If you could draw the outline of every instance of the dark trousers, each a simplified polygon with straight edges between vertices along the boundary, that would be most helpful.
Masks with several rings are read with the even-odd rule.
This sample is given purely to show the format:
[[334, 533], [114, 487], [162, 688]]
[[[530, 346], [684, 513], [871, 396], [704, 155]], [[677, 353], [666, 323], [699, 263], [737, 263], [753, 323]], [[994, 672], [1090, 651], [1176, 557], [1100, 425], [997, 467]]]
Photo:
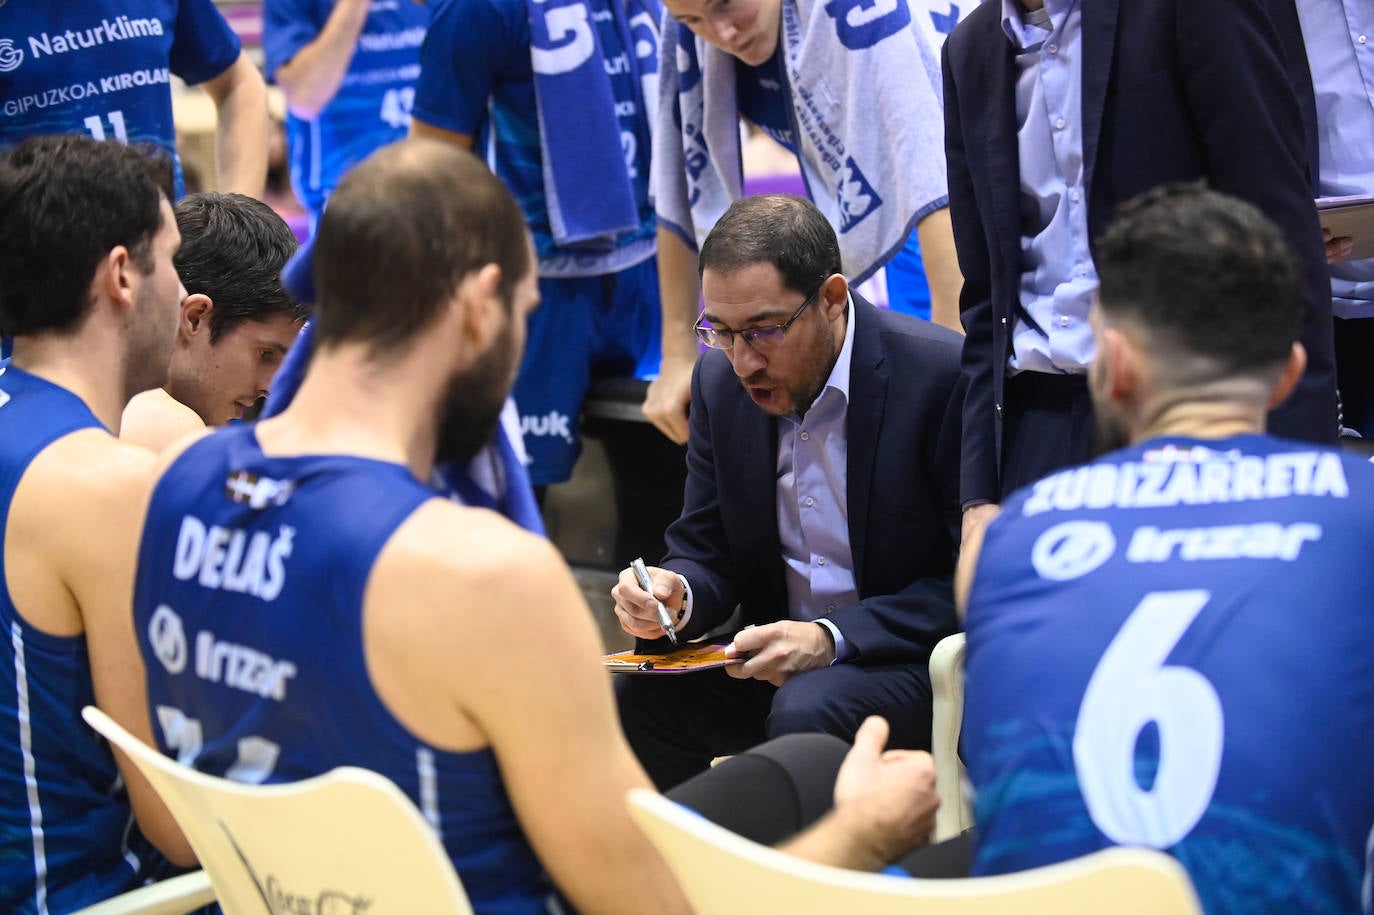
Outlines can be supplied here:
[[815, 732], [833, 735], [848, 742], [866, 717], [877, 714], [887, 719], [891, 727], [890, 747], [908, 749], [929, 749], [931, 737], [931, 692], [928, 668], [923, 664], [866, 668], [843, 663], [794, 676], [778, 689], [762, 681], [734, 679], [720, 669], [680, 675], [619, 675], [614, 679], [620, 718], [629, 744], [658, 789], [662, 792], [707, 769], [714, 757], [739, 753], [768, 739], [786, 734]]
[[1023, 372], [1007, 378], [1005, 394], [1005, 420], [1003, 433], [1001, 495], [1004, 500], [1013, 492], [1057, 470], [1091, 460], [1094, 449], [1094, 421], [1091, 401], [1084, 375], [1053, 375], [1037, 372]]
[[1334, 331], [1338, 387], [1342, 402], [1343, 425], [1357, 431], [1366, 438], [1374, 438], [1374, 318], [1334, 318]]
[[[711, 821], [760, 844], [776, 845], [810, 826], [831, 808], [834, 782], [849, 744], [827, 734], [793, 734], [765, 743], [693, 777], [667, 793], [669, 798], [690, 808]], [[973, 837], [968, 833], [948, 841], [920, 848], [893, 863], [914, 876], [928, 878], [968, 877]]]

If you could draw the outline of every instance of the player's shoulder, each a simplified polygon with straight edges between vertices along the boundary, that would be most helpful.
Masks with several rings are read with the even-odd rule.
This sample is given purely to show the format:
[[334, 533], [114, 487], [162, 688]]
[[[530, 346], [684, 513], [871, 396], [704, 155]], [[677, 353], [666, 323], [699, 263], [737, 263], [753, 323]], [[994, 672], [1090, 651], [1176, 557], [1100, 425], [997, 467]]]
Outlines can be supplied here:
[[171, 396], [163, 389], [158, 388], [138, 394], [129, 402], [122, 416], [120, 434], [120, 440], [158, 452], [194, 433], [203, 433], [207, 426], [194, 411]]
[[[429, 31], [435, 40], [462, 38], [475, 21], [490, 22], [494, 16], [504, 23], [513, 35], [528, 35], [528, 11], [523, 0], [438, 0], [433, 6], [429, 20]], [[493, 36], [482, 36], [489, 39]]]
[[452, 597], [455, 591], [501, 601], [516, 600], [537, 595], [544, 576], [562, 567], [556, 549], [545, 539], [523, 529], [495, 511], [467, 506], [438, 497], [422, 503], [395, 531], [379, 556], [378, 566], [401, 572], [400, 580], [423, 584], [422, 590]]

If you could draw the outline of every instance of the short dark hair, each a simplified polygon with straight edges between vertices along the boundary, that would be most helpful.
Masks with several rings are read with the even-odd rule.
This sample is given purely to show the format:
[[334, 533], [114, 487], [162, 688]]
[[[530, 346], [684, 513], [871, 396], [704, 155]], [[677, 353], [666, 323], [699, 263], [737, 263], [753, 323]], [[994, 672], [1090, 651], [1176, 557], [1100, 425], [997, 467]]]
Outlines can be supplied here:
[[1208, 189], [1201, 182], [1162, 185], [1123, 204], [1096, 247], [1095, 260], [1100, 279], [1098, 298], [1105, 318], [1123, 317], [1142, 328], [1164, 351], [1207, 358], [1225, 375], [1265, 372], [1284, 363], [1297, 336], [1304, 308], [1299, 260], [1277, 227], [1256, 206]]
[[726, 275], [758, 263], [769, 263], [779, 271], [785, 288], [806, 295], [811, 294], [825, 278], [842, 271], [841, 254], [834, 229], [811, 201], [793, 195], [772, 194], [746, 197], [735, 201], [715, 225], [702, 244], [698, 260], [699, 276], [707, 269]]
[[22, 336], [71, 330], [89, 309], [88, 291], [98, 263], [116, 246], [125, 246], [140, 271], [152, 272], [151, 242], [162, 226], [161, 199], [172, 200], [172, 166], [168, 156], [154, 146], [126, 146], [114, 141], [98, 141], [79, 135], [50, 135], [25, 138], [0, 160], [0, 335]]
[[281, 271], [298, 246], [295, 236], [285, 222], [267, 204], [240, 194], [199, 193], [187, 196], [176, 204], [175, 214], [183, 242], [173, 262], [188, 294], [204, 294], [214, 302], [210, 315], [210, 343], [216, 342], [222, 335], [246, 321], [261, 321], [286, 313], [299, 322], [310, 316], [308, 307], [294, 300], [282, 286]]
[[468, 152], [436, 140], [407, 139], [380, 148], [348, 173], [334, 191], [320, 221], [313, 252], [313, 273], [317, 295], [315, 327], [319, 346], [351, 341], [367, 343], [374, 356], [405, 348], [428, 327], [468, 274], [490, 263], [501, 268], [500, 294], [510, 308], [515, 284], [532, 268], [523, 213], [508, 190], [480, 159]]

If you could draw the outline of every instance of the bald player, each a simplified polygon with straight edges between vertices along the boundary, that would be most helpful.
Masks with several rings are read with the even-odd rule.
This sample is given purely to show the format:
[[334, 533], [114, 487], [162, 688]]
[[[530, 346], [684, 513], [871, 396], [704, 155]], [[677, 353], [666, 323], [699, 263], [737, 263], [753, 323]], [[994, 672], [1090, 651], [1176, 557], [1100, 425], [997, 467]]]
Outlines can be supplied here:
[[[343, 765], [363, 766], [390, 777], [435, 824], [477, 913], [545, 913], [559, 891], [584, 913], [686, 912], [670, 873], [624, 811], [625, 790], [650, 784], [619, 733], [594, 624], [571, 576], [552, 546], [497, 514], [438, 497], [431, 486], [436, 462], [462, 461], [490, 439], [520, 361], [526, 317], [538, 302], [532, 244], [516, 201], [478, 158], [439, 141], [409, 140], [384, 148], [356, 167], [335, 189], [314, 241], [315, 351], [300, 388], [283, 413], [254, 425], [224, 428], [166, 455], [145, 516], [135, 594], [135, 629], [148, 669], [148, 703], [158, 708], [158, 747], [208, 773], [287, 783]], [[202, 740], [194, 751], [177, 740], [190, 720]], [[512, 665], [534, 633], [539, 643], [531, 664]]]
[[166, 385], [136, 396], [125, 411], [120, 438], [158, 451], [189, 433], [242, 418], [269, 389], [272, 379], [309, 312], [282, 287], [281, 270], [298, 246], [294, 235], [281, 217], [262, 202], [243, 195], [208, 193], [187, 196], [176, 204], [175, 215], [182, 242], [174, 263], [188, 294], [183, 301]]
[[165, 379], [183, 290], [172, 262], [180, 239], [169, 202], [171, 170], [131, 147], [74, 136], [30, 138], [0, 159], [0, 334], [15, 337], [13, 359], [0, 375], [0, 621], [6, 629], [0, 675], [0, 911], [18, 913], [69, 912], [134, 887], [167, 869], [167, 863], [131, 823], [131, 797], [150, 836], [187, 864], [191, 854], [135, 769], [124, 766], [125, 793], [111, 751], [80, 719], [80, 708], [94, 701], [149, 738], [146, 711], [139, 702], [142, 672], [130, 629], [131, 566], [137, 541], [140, 497], [149, 483], [154, 457], [113, 437], [129, 397]]

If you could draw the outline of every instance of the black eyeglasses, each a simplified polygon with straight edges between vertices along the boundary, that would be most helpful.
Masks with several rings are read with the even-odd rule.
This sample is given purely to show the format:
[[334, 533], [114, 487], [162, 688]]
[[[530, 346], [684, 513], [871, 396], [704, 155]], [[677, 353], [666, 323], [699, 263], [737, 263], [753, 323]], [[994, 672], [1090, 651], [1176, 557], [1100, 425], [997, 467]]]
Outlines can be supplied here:
[[735, 338], [738, 337], [756, 350], [763, 350], [776, 348], [784, 342], [787, 330], [817, 298], [826, 281], [822, 281], [789, 319], [782, 323], [738, 330], [719, 328], [703, 323], [705, 316], [699, 317], [693, 328], [696, 335], [703, 344], [714, 349], [729, 350], [733, 348]]

